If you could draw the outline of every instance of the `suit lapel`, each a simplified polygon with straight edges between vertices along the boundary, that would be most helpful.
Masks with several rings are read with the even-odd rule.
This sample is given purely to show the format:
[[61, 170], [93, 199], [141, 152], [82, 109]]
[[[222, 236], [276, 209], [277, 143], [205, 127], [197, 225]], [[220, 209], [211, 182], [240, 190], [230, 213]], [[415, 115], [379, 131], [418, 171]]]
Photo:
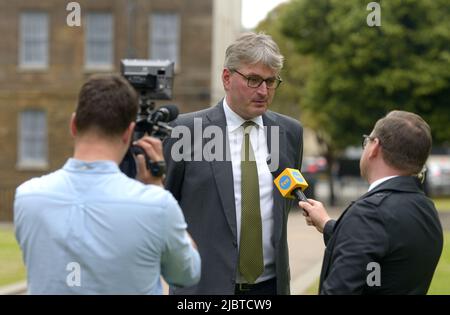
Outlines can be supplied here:
[[[237, 238], [236, 212], [234, 190], [234, 184], [231, 159], [227, 156], [224, 161], [217, 161], [215, 160], [210, 162], [217, 189], [226, 219], [235, 239]], [[218, 126], [221, 130], [224, 138], [223, 145], [224, 145], [223, 152], [228, 154], [229, 150], [228, 136], [226, 128], [226, 120], [222, 102], [221, 102], [213, 108], [207, 115], [209, 120], [208, 125]]]
[[[271, 171], [274, 180], [289, 164], [286, 155], [280, 150], [286, 148], [286, 135], [283, 127], [276, 122], [276, 117], [273, 117], [270, 112], [263, 115], [263, 122], [266, 129], [266, 137], [269, 156], [268, 165], [275, 159], [278, 158], [279, 163], [277, 168]], [[274, 227], [273, 241], [276, 245], [281, 238], [282, 234], [284, 210], [283, 212], [285, 201], [275, 185], [273, 183], [273, 190], [272, 192], [274, 205], [273, 209]], [[277, 131], [278, 128], [278, 135]]]

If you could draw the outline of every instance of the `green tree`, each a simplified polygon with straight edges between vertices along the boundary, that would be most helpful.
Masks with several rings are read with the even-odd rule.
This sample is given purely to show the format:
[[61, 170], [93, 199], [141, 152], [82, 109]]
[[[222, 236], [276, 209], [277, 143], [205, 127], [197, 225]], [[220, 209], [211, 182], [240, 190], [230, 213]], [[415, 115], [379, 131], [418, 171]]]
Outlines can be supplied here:
[[282, 53], [285, 58], [284, 65], [281, 75], [283, 80], [281, 87], [277, 90], [276, 96], [272, 105], [271, 109], [298, 119], [302, 122], [303, 125], [314, 130], [319, 144], [322, 144], [323, 150], [322, 154], [326, 154], [326, 150], [327, 144], [324, 138], [328, 138], [323, 131], [322, 122], [327, 120], [322, 117], [322, 112], [313, 112], [310, 107], [303, 108], [303, 101], [305, 94], [305, 90], [313, 65], [313, 61], [312, 57], [299, 53], [294, 40], [288, 37], [282, 32], [283, 22], [280, 17], [284, 16], [291, 8], [290, 3], [285, 3], [278, 6], [268, 14], [267, 18], [258, 25], [256, 31], [261, 31], [271, 35], [279, 47]]
[[[312, 129], [322, 150], [321, 154], [327, 158], [328, 164], [328, 178], [332, 179], [333, 151], [328, 140], [330, 138], [327, 134], [325, 129], [323, 123], [328, 121], [326, 118], [327, 113], [323, 112], [315, 112], [315, 108], [303, 107], [303, 99], [305, 94], [305, 90], [312, 67], [313, 61], [311, 57], [299, 53], [294, 40], [288, 37], [282, 32], [283, 22], [280, 17], [284, 16], [290, 9], [290, 4], [286, 3], [278, 6], [268, 14], [267, 18], [258, 25], [257, 31], [261, 31], [271, 35], [280, 48], [281, 51], [285, 58], [284, 66], [281, 75], [283, 79], [283, 83], [277, 92], [271, 108], [276, 111], [299, 119], [305, 127]], [[330, 203], [334, 205], [334, 196], [333, 181], [330, 180]]]
[[289, 116], [299, 119], [303, 114], [301, 104], [310, 68], [311, 58], [300, 54], [297, 50], [295, 43], [292, 39], [286, 37], [282, 32], [282, 21], [279, 17], [284, 15], [289, 8], [289, 4], [285, 3], [278, 6], [270, 12], [266, 18], [257, 27], [256, 31], [263, 32], [270, 35], [278, 45], [285, 59], [281, 75], [283, 82], [277, 92], [273, 103], [271, 109]]
[[[368, 0], [291, 0], [291, 2], [276, 8], [258, 28], [272, 35], [286, 57], [285, 67], [282, 73], [284, 81], [282, 88], [277, 93], [274, 105], [277, 110], [296, 117], [301, 114], [301, 120], [304, 125], [314, 130], [322, 146], [329, 165], [333, 165], [334, 158], [344, 147], [359, 143], [361, 134], [370, 132], [375, 121], [394, 109], [402, 109], [418, 113], [426, 119], [431, 126], [435, 144], [449, 143], [450, 135], [449, 119], [450, 115], [449, 97], [450, 93], [450, 7], [447, 0], [399, 0], [377, 1], [381, 6], [381, 27], [368, 27], [367, 16], [371, 12], [367, 10]], [[331, 180], [331, 202], [335, 202]]]
[[425, 118], [432, 127], [435, 143], [442, 143], [450, 139], [449, 119], [450, 115], [449, 97], [450, 93], [450, 7], [447, 0], [400, 0], [378, 1], [381, 6], [381, 27], [368, 27], [366, 20], [368, 14], [367, 5], [370, 1], [364, 0], [343, 1], [339, 0], [293, 0], [281, 17], [283, 34], [294, 42], [299, 53], [312, 57], [314, 62], [307, 81], [302, 106], [311, 118], [310, 122], [322, 136], [332, 153], [349, 145], [359, 143], [360, 135], [370, 131], [375, 121], [394, 109], [408, 110], [419, 114]]

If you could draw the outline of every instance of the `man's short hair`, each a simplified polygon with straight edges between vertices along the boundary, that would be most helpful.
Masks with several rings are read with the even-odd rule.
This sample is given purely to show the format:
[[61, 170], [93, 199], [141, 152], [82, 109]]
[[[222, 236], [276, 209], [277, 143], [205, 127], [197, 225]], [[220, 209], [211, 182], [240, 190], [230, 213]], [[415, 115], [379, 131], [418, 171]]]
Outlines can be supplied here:
[[105, 136], [110, 137], [121, 135], [136, 118], [138, 107], [138, 98], [136, 92], [128, 82], [122, 76], [110, 74], [112, 75], [97, 75], [93, 76], [82, 86], [79, 97], [76, 113], [75, 122], [78, 132], [82, 133], [90, 130], [94, 130]]
[[419, 115], [409, 112], [396, 110], [389, 113], [383, 118], [378, 120], [371, 135], [379, 139], [381, 146], [384, 160], [388, 165], [411, 175], [419, 174], [423, 167], [430, 153], [432, 144], [431, 130], [429, 126]]
[[283, 60], [284, 58], [281, 54], [278, 45], [273, 41], [272, 37], [263, 33], [258, 34], [249, 32], [243, 34], [233, 43], [227, 48], [224, 67], [231, 70], [236, 70], [244, 64], [254, 64], [261, 63], [265, 65], [279, 73], [283, 66]]

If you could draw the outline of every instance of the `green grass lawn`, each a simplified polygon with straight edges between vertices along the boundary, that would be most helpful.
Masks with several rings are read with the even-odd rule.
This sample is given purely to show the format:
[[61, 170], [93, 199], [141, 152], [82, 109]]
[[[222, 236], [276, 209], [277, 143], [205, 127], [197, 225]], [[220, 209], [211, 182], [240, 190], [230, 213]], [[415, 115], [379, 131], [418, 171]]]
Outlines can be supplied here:
[[306, 290], [305, 295], [316, 295], [318, 294], [319, 284], [319, 280], [318, 280], [313, 284]]
[[[428, 292], [428, 295], [450, 295], [450, 232], [444, 232], [444, 246], [442, 254], [434, 275], [433, 279]], [[305, 293], [307, 295], [316, 295], [318, 291], [319, 281], [317, 280], [314, 284], [309, 287]]]
[[25, 280], [26, 276], [25, 268], [23, 264], [22, 259], [20, 248], [15, 239], [14, 232], [12, 227], [0, 227], [0, 286], [2, 286]]
[[428, 294], [431, 295], [450, 295], [450, 232], [448, 231], [444, 233], [444, 246], [443, 251], [432, 281]]
[[444, 212], [450, 212], [450, 198], [434, 198], [432, 199], [435, 204], [437, 210]]

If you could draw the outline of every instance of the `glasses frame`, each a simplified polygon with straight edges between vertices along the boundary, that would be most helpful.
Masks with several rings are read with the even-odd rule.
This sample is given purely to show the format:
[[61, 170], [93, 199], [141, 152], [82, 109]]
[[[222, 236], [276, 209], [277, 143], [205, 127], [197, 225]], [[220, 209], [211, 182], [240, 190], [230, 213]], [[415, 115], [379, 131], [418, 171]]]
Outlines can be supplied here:
[[272, 89], [274, 90], [278, 88], [283, 81], [282, 80], [280, 76], [275, 77], [274, 85], [276, 85], [273, 87], [269, 87], [267, 81], [274, 78], [270, 78], [264, 79], [260, 77], [261, 81], [257, 86], [251, 86], [250, 83], [251, 78], [250, 77], [243, 74], [237, 70], [232, 70], [230, 69], [231, 72], [235, 72], [247, 80], [247, 86], [251, 88], [259, 88], [262, 84], [264, 81], [266, 84], [266, 88], [268, 89]]
[[362, 143], [362, 149], [364, 150], [367, 145], [369, 141], [372, 141], [376, 139], [377, 138], [369, 135], [364, 134], [363, 136], [362, 134], [363, 139], [361, 145]]

